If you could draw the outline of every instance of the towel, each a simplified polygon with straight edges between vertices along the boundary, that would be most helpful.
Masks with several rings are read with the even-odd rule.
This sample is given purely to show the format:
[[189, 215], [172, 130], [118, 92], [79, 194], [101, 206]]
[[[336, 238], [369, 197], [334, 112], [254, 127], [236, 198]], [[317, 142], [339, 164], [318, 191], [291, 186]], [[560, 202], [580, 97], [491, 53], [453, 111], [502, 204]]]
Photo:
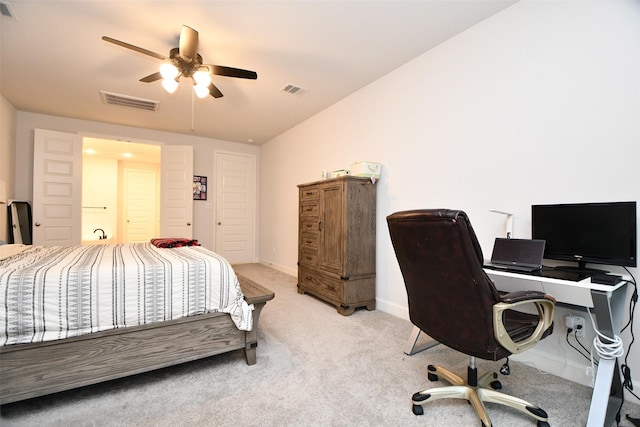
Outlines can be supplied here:
[[155, 246], [159, 248], [171, 248], [187, 246], [200, 246], [197, 240], [188, 239], [182, 238], [153, 238], [150, 242]]

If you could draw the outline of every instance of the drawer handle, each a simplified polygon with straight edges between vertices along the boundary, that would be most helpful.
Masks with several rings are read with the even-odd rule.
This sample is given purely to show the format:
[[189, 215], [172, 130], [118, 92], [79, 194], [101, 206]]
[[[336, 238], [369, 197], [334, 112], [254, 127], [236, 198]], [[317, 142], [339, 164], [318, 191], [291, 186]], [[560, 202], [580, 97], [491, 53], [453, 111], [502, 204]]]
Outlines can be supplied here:
[[309, 244], [314, 243], [310, 240], [306, 240], [305, 243]]
[[311, 191], [307, 191], [306, 194], [307, 195], [309, 196], [315, 194]]
[[306, 224], [307, 228], [311, 228], [312, 226], [312, 224]]
[[306, 259], [308, 260], [312, 260], [313, 258], [309, 256], [307, 256]]

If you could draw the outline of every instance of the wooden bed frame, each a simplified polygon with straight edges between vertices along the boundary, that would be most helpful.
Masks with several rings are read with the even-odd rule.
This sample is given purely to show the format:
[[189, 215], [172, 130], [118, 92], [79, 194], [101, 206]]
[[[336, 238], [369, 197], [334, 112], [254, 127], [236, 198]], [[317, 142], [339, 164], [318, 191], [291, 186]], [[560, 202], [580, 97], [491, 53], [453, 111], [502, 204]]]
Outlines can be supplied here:
[[252, 331], [239, 331], [227, 313], [214, 313], [189, 317], [160, 323], [113, 330], [51, 342], [11, 345], [0, 348], [0, 404], [9, 403], [145, 372], [244, 348], [247, 364], [256, 364], [257, 330], [260, 313], [266, 302], [274, 298], [274, 293], [252, 281], [238, 275], [247, 304], [254, 304]]

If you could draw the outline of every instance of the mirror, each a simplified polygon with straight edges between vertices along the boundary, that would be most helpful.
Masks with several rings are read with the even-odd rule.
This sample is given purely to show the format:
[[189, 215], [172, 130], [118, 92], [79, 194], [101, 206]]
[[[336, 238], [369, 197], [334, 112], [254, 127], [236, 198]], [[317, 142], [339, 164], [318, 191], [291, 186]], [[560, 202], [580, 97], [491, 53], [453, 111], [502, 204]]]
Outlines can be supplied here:
[[8, 243], [21, 243], [31, 245], [32, 243], [32, 222], [31, 207], [28, 202], [12, 201], [8, 207], [8, 220], [9, 226]]

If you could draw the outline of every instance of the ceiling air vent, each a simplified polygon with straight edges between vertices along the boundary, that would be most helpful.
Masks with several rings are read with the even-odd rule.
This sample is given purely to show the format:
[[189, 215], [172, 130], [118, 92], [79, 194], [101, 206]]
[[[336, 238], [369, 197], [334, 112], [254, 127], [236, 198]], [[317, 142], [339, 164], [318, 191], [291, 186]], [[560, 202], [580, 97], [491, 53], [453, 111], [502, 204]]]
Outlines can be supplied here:
[[149, 100], [130, 96], [126, 95], [108, 92], [104, 91], [100, 91], [103, 101], [107, 104], [112, 105], [116, 105], [149, 111], [157, 111], [159, 103], [159, 101]]
[[295, 85], [291, 84], [287, 84], [281, 89], [284, 93], [285, 92], [296, 95], [301, 96], [307, 92], [308, 92], [308, 89]]
[[0, 12], [1, 16], [15, 19], [15, 15], [11, 6], [11, 4], [5, 1], [0, 1]]

